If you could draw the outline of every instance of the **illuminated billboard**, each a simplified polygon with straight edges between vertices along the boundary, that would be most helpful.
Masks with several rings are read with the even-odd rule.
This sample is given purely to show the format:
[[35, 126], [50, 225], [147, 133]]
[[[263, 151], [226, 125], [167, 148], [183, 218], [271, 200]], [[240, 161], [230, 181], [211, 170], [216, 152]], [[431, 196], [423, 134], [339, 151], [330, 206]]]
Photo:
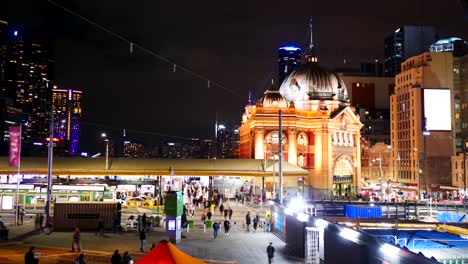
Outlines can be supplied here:
[[[423, 99], [424, 103], [423, 107], [426, 126], [427, 131], [451, 131], [451, 97], [449, 89], [424, 89]], [[424, 129], [424, 119], [423, 121], [423, 131]]]

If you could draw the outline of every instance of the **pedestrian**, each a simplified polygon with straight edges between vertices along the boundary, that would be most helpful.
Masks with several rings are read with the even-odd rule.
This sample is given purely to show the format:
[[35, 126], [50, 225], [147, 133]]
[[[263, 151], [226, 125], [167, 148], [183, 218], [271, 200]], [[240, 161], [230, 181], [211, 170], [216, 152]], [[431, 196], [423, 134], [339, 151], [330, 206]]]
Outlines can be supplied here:
[[35, 224], [35, 231], [38, 231], [40, 228], [40, 215], [38, 214], [36, 214], [34, 222]]
[[118, 233], [120, 230], [120, 223], [118, 215], [114, 215], [113, 220], [113, 231], [114, 233]]
[[224, 224], [225, 236], [229, 235], [230, 225], [230, 221], [226, 219], [224, 222]]
[[218, 234], [218, 232], [220, 228], [220, 226], [218, 222], [216, 222], [213, 224], [214, 234], [214, 239], [216, 239]]
[[271, 226], [271, 219], [269, 215], [267, 215], [267, 217], [265, 221], [265, 230], [263, 231], [267, 232], [270, 232], [271, 228], [270, 230]]
[[211, 220], [212, 214], [211, 210], [210, 212], [209, 210], [207, 214], [208, 220]]
[[270, 264], [271, 264], [274, 256], [275, 249], [272, 245], [272, 242], [270, 242], [269, 247], [268, 245], [266, 252], [267, 250], [268, 262]]
[[22, 209], [19, 209], [19, 225], [23, 225], [24, 224], [24, 220], [25, 212], [24, 208], [20, 208]]
[[228, 211], [229, 219], [230, 221], [233, 213], [233, 210], [229, 207]]
[[146, 229], [147, 227], [147, 221], [148, 223], [147, 219], [148, 220], [145, 212], [142, 217], [142, 222], [141, 220], [142, 224], [142, 229]]
[[72, 252], [75, 252], [75, 248], [78, 252], [81, 252], [81, 244], [80, 242], [81, 238], [80, 231], [78, 227], [75, 227], [73, 235]]
[[122, 264], [129, 264], [133, 263], [133, 260], [130, 254], [126, 251], [126, 253], [125, 251], [122, 257]]
[[205, 211], [202, 213], [201, 220], [203, 223], [204, 225], [207, 217], [207, 216], [206, 212]]
[[220, 215], [222, 215], [224, 211], [224, 206], [222, 203], [219, 208], [220, 212]]
[[53, 225], [52, 218], [53, 217], [49, 216], [47, 222], [46, 220], [46, 224], [49, 230], [49, 234], [48, 232], [49, 235], [52, 234], [53, 230]]
[[256, 232], [259, 220], [259, 219], [258, 215], [256, 215], [253, 220], [253, 224], [254, 232]]
[[235, 220], [234, 223], [234, 232], [237, 232], [237, 224]]
[[114, 253], [111, 258], [111, 264], [121, 264], [122, 260], [122, 258], [120, 254], [119, 255], [119, 250], [116, 249], [114, 252]]
[[138, 215], [137, 220], [137, 226], [138, 230], [141, 230], [142, 220], [142, 219], [141, 215]]
[[86, 260], [84, 254], [82, 253], [78, 256], [79, 257], [75, 259], [74, 264], [86, 264]]
[[44, 231], [44, 218], [43, 214], [40, 214], [39, 217], [39, 229], [40, 227], [42, 234]]
[[248, 212], [246, 216], [246, 222], [245, 220], [247, 230], [245, 231], [249, 232], [250, 231], [250, 227], [251, 221], [250, 212]]
[[35, 247], [31, 246], [29, 250], [25, 255], [25, 264], [34, 264], [39, 262], [37, 260], [36, 262], [35, 254], [34, 249], [35, 251]]
[[98, 222], [97, 231], [95, 235], [103, 235], [104, 224], [101, 218], [100, 220], [99, 218]]
[[227, 210], [229, 209], [225, 209], [224, 212], [224, 219], [227, 219], [229, 211]]
[[140, 236], [141, 245], [140, 246], [140, 250], [141, 252], [145, 252], [144, 247], [146, 243], [146, 234], [144, 229], [141, 229], [140, 232], [139, 236]]

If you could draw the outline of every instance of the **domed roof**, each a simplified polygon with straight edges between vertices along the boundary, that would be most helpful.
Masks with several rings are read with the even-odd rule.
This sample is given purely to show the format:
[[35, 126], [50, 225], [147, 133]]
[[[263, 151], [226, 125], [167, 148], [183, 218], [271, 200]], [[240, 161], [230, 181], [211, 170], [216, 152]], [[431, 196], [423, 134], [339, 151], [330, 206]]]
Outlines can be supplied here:
[[260, 100], [261, 104], [262, 102], [263, 107], [278, 107], [283, 108], [288, 107], [287, 101], [286, 100], [281, 94], [278, 90], [266, 90], [263, 96]]
[[330, 72], [318, 66], [317, 62], [312, 61], [302, 65], [288, 76], [281, 85], [279, 90], [288, 102], [294, 101], [315, 100], [335, 100], [346, 101], [348, 98], [347, 90], [343, 81], [336, 73]]

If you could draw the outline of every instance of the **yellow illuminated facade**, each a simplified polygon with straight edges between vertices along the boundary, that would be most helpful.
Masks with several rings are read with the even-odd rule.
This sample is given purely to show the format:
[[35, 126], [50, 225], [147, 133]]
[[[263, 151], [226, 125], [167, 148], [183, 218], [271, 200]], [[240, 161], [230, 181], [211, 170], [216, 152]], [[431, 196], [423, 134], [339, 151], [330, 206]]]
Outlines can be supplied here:
[[[319, 68], [316, 60], [310, 60], [295, 71], [284, 81], [279, 90], [267, 90], [262, 98], [254, 105], [246, 105], [240, 129], [240, 159], [258, 159], [279, 160], [279, 135], [282, 134], [282, 142], [283, 160], [297, 166], [301, 167], [309, 172], [307, 178], [290, 176], [284, 178], [285, 196], [293, 195], [304, 190], [304, 196], [311, 198], [319, 198], [342, 197], [355, 194], [361, 187], [361, 160], [360, 131], [362, 124], [355, 113], [355, 109], [347, 104], [347, 97], [346, 88], [339, 76]], [[268, 192], [272, 192], [273, 178], [271, 174], [265, 177], [265, 185]], [[282, 115], [282, 133], [279, 133], [279, 113], [281, 109]], [[276, 186], [278, 186], [278, 167], [276, 167]]]
[[[431, 185], [449, 185], [451, 180], [450, 158], [453, 154], [454, 148], [454, 139], [453, 130], [438, 130], [430, 131], [430, 135], [423, 136], [424, 122], [424, 107], [436, 108], [440, 106], [436, 104], [424, 106], [424, 90], [429, 89], [440, 89], [449, 90], [453, 96], [453, 60], [451, 52], [427, 52], [417, 56], [411, 57], [401, 64], [401, 73], [395, 76], [395, 92], [390, 97], [391, 129], [391, 164], [392, 179], [408, 185], [416, 186], [420, 185], [423, 191]], [[453, 128], [453, 119], [450, 115], [445, 119], [451, 119]], [[451, 113], [454, 113], [452, 97], [452, 106]]]

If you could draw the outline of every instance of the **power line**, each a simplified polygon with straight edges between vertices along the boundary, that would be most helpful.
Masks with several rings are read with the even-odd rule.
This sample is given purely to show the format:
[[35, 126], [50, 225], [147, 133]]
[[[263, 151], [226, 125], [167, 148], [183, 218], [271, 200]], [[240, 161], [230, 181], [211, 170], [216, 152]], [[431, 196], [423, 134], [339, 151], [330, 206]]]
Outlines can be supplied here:
[[128, 134], [128, 132], [132, 133], [139, 134], [158, 136], [166, 138], [170, 138], [186, 140], [192, 140], [195, 138], [193, 137], [186, 137], [171, 135], [166, 134], [158, 132], [151, 131], [147, 131], [132, 129], [115, 127], [108, 125], [91, 122], [89, 122], [81, 121], [81, 124], [91, 126], [108, 130], [118, 131], [122, 131], [125, 130]]
[[129, 44], [130, 49], [130, 53], [134, 52], [135, 48], [137, 48], [156, 58], [169, 64], [173, 67], [173, 73], [177, 68], [197, 78], [203, 80], [207, 82], [207, 88], [211, 88], [212, 86], [216, 86], [240, 98], [244, 98], [235, 91], [220, 84], [211, 80], [205, 76], [198, 73], [186, 67], [180, 65], [171, 60], [164, 57], [151, 50], [140, 45], [123, 36], [116, 33], [81, 15], [63, 6], [52, 0], [48, 0], [48, 2], [65, 11], [79, 18], [97, 28], [111, 35], [120, 40]]

